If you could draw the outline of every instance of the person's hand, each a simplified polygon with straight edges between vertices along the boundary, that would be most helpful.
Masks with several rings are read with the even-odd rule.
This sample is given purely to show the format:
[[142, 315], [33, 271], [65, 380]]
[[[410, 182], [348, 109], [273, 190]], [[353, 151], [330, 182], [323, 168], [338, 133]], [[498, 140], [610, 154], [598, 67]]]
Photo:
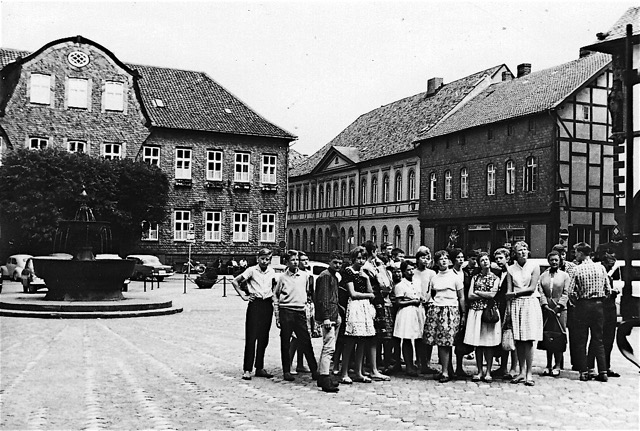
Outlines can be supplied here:
[[279, 318], [276, 317], [276, 324], [277, 328], [280, 328], [280, 323]]
[[334, 324], [335, 323], [328, 319], [326, 319], [323, 321], [323, 325], [326, 330], [330, 330]]
[[257, 297], [255, 293], [250, 293], [248, 296], [248, 300], [251, 302]]
[[516, 297], [516, 293], [514, 292], [506, 292], [505, 297], [508, 299], [512, 299]]

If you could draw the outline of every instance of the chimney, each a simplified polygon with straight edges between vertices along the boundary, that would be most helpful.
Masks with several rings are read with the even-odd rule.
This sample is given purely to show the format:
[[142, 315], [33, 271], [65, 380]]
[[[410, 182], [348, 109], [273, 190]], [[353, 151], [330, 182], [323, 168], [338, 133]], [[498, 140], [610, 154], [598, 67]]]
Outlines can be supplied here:
[[437, 78], [432, 78], [428, 80], [427, 85], [427, 96], [430, 96], [436, 93], [439, 88], [442, 87], [443, 83], [443, 78], [439, 78], [435, 77]]
[[502, 81], [509, 81], [513, 79], [513, 74], [509, 71], [504, 71], [502, 74]]
[[517, 66], [517, 77], [519, 78], [523, 76], [527, 75], [531, 73], [531, 64], [529, 63], [523, 63]]
[[579, 58], [583, 58], [593, 54], [595, 52], [584, 48], [580, 48], [579, 54]]

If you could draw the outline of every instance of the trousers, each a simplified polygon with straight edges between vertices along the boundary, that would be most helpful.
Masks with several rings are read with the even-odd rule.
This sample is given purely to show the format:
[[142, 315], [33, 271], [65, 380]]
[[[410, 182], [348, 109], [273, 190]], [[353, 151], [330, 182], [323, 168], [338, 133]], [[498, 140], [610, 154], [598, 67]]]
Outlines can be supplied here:
[[265, 351], [269, 341], [269, 333], [272, 322], [273, 314], [273, 307], [272, 298], [266, 299], [255, 299], [249, 302], [246, 313], [245, 330], [245, 341], [243, 370], [251, 372], [253, 369], [255, 359], [255, 369], [264, 369], [264, 359]]
[[574, 312], [575, 322], [575, 327], [573, 330], [576, 346], [576, 352], [578, 356], [578, 365], [580, 372], [588, 372], [587, 353], [587, 341], [590, 336], [589, 346], [588, 350], [593, 354], [598, 366], [598, 371], [602, 373], [607, 371], [605, 356], [605, 351], [603, 341], [604, 307], [602, 299], [582, 299], [577, 301]]
[[329, 375], [330, 373], [332, 358], [334, 354], [336, 345], [337, 335], [342, 322], [340, 316], [338, 316], [336, 324], [327, 329], [323, 326], [322, 330], [323, 332], [323, 344], [319, 360], [318, 371], [320, 375]]
[[312, 373], [317, 373], [318, 366], [313, 351], [311, 340], [307, 326], [306, 315], [305, 310], [294, 310], [280, 307], [279, 311], [281, 350], [281, 357], [283, 373], [290, 373], [291, 361], [289, 352], [290, 348], [291, 337], [294, 332], [298, 342], [299, 348], [303, 352]]

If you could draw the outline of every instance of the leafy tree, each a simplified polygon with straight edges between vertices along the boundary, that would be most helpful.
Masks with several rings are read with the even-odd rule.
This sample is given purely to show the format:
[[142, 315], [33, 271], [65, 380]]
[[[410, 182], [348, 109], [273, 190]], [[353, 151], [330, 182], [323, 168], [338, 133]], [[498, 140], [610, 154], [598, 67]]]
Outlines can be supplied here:
[[[165, 220], [169, 186], [168, 177], [157, 167], [129, 159], [117, 160], [107, 160], [57, 149], [48, 149], [37, 151], [26, 149], [17, 149], [7, 153], [0, 168], [0, 215], [3, 221], [3, 234], [13, 243], [12, 250], [34, 254], [48, 254], [52, 252], [54, 237], [59, 220], [73, 220], [84, 198], [97, 220], [111, 222], [114, 248], [128, 250], [141, 237], [141, 222], [160, 223]], [[83, 186], [87, 194], [86, 198], [81, 197]]]

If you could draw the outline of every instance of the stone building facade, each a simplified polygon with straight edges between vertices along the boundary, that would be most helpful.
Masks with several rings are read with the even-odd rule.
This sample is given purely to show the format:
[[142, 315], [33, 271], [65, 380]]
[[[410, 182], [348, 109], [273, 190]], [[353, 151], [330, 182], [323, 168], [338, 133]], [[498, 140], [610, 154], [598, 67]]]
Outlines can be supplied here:
[[[145, 224], [143, 237], [132, 250], [121, 250], [121, 255], [133, 252], [156, 254], [169, 263], [185, 260], [190, 245], [195, 258], [205, 261], [253, 256], [258, 247], [276, 248], [285, 239], [288, 147], [294, 136], [264, 119], [204, 73], [166, 68], [125, 64], [111, 52], [93, 41], [78, 36], [50, 42], [34, 53], [0, 48], [0, 154], [19, 147], [37, 149], [56, 147], [106, 158], [131, 158], [158, 165], [168, 176], [171, 186], [166, 222], [158, 226]], [[0, 255], [26, 250], [11, 250], [0, 224]]]

